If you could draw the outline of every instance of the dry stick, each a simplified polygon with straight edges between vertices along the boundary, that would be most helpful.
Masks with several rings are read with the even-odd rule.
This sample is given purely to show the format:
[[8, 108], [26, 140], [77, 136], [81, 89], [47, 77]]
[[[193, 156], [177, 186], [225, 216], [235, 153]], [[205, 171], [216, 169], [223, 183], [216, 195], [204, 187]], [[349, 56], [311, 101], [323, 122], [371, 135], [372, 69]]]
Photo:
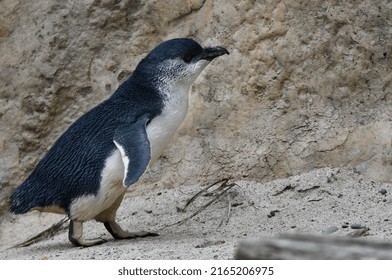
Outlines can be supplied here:
[[183, 220], [177, 222], [163, 227], [162, 229], [175, 225], [181, 225], [183, 224], [197, 215], [203, 211], [209, 206], [216, 201], [225, 194], [229, 190], [233, 187], [238, 185], [234, 183], [227, 185], [228, 178], [224, 180], [220, 181], [224, 183], [217, 189], [222, 189], [220, 188], [225, 187], [225, 189], [214, 198], [204, 205], [197, 211], [192, 214], [192, 215], [188, 217]]
[[19, 244], [15, 245], [9, 248], [17, 248], [26, 247], [38, 242], [49, 238], [55, 235], [62, 229], [62, 225], [70, 219], [66, 217], [54, 224], [49, 228], [36, 235], [29, 239]]
[[226, 186], [226, 185], [229, 180], [228, 178], [224, 178], [226, 179], [222, 179], [216, 182], [201, 190], [197, 193], [190, 199], [187, 202], [183, 208], [181, 208], [177, 207], [177, 208], [180, 212], [184, 212], [187, 207], [201, 195], [207, 191], [207, 190], [216, 185], [220, 183], [222, 183], [222, 184], [218, 189], [218, 190], [223, 187], [221, 186]]
[[178, 222], [178, 225], [182, 225], [183, 224], [187, 221], [189, 220], [203, 211], [209, 206], [221, 197], [229, 190], [237, 184], [232, 184], [228, 185], [220, 194], [213, 199], [211, 200], [202, 207], [197, 211], [187, 218], [182, 221]]
[[230, 218], [231, 208], [231, 203], [230, 196], [228, 196], [228, 205], [227, 210], [225, 215], [222, 219], [219, 225], [218, 224], [218, 228], [222, 226], [224, 222], [225, 223], [227, 224]]

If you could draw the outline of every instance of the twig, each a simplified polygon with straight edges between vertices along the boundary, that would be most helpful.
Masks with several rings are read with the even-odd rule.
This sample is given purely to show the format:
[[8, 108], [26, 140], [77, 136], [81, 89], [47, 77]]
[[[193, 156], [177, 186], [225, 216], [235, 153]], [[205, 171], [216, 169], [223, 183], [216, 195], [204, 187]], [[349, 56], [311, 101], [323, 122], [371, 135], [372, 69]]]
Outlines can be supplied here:
[[204, 205], [197, 211], [192, 214], [192, 215], [185, 219], [174, 224], [182, 225], [187, 221], [191, 219], [203, 211], [209, 206], [220, 198], [229, 190], [237, 184], [232, 184], [228, 185], [221, 193]]
[[180, 221], [164, 226], [162, 229], [172, 226], [177, 225], [181, 225], [188, 221], [199, 214], [224, 195], [233, 187], [238, 185], [235, 183], [227, 184], [229, 180], [230, 179], [223, 179], [219, 181], [218, 181], [204, 189], [200, 191], [190, 199], [182, 209], [183, 210], [187, 207], [198, 197], [203, 193], [213, 186], [219, 183], [222, 183], [216, 191], [218, 191], [222, 190], [217, 196], [209, 201], [198, 209], [198, 210], [188, 217]]
[[218, 228], [222, 226], [224, 222], [225, 223], [227, 224], [230, 218], [231, 208], [231, 203], [230, 196], [228, 196], [228, 205], [227, 210], [225, 215], [222, 219], [219, 225], [218, 224]]
[[211, 188], [212, 187], [220, 183], [222, 183], [222, 184], [218, 189], [218, 190], [222, 188], [222, 186], [226, 186], [226, 185], [229, 180], [227, 177], [216, 182], [201, 190], [197, 193], [191, 198], [189, 199], [183, 208], [176, 207], [181, 212], [185, 212], [185, 209], [194, 201], [201, 195]]
[[64, 228], [62, 225], [70, 219], [66, 217], [54, 224], [49, 228], [43, 231], [29, 239], [19, 244], [13, 246], [10, 248], [17, 248], [26, 247], [38, 242], [49, 238], [54, 236]]

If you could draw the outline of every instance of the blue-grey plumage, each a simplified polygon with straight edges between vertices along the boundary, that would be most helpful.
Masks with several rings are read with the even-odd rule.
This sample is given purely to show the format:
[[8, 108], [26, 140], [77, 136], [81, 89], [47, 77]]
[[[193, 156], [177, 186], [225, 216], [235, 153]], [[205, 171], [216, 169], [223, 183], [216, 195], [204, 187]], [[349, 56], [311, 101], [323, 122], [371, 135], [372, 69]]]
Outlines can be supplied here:
[[229, 52], [223, 47], [203, 48], [194, 40], [180, 38], [163, 42], [140, 62], [131, 76], [117, 89], [113, 95], [75, 121], [56, 142], [42, 159], [28, 178], [13, 193], [10, 200], [10, 211], [16, 214], [22, 214], [34, 209], [67, 214], [71, 219], [69, 238], [74, 245], [89, 246], [103, 243], [101, 239], [87, 240], [83, 238], [82, 222], [92, 219], [103, 222], [110, 233], [116, 238], [130, 238], [153, 235], [147, 232], [131, 233], [122, 230], [114, 221], [116, 212], [121, 202], [127, 187], [135, 183], [156, 160], [185, 117], [188, 105], [188, 93], [191, 85], [207, 64], [214, 58]]

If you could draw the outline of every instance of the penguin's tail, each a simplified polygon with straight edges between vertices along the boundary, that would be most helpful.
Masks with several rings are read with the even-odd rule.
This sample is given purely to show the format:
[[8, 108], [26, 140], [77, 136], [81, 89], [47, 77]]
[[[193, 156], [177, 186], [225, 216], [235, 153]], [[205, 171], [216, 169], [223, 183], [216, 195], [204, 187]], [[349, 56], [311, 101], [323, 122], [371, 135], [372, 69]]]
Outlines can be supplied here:
[[20, 185], [13, 193], [10, 198], [9, 203], [9, 211], [15, 214], [22, 214], [26, 213], [32, 209], [35, 206], [34, 199], [32, 199], [33, 196], [31, 187], [30, 189], [29, 187], [29, 183], [30, 182], [26, 181]]

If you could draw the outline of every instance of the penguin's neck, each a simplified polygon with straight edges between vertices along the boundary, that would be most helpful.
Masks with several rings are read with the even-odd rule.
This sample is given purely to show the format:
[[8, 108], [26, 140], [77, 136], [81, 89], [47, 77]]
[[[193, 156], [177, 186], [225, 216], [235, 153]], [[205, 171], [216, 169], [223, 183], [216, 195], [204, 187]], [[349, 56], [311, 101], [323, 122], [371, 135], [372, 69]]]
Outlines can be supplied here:
[[162, 114], [166, 114], [171, 115], [175, 118], [178, 118], [182, 121], [187, 111], [188, 107], [188, 97], [191, 85], [192, 84], [188, 84], [181, 82], [174, 83], [169, 83], [165, 85], [160, 86], [158, 90], [159, 93], [162, 97], [164, 101], [164, 108]]

